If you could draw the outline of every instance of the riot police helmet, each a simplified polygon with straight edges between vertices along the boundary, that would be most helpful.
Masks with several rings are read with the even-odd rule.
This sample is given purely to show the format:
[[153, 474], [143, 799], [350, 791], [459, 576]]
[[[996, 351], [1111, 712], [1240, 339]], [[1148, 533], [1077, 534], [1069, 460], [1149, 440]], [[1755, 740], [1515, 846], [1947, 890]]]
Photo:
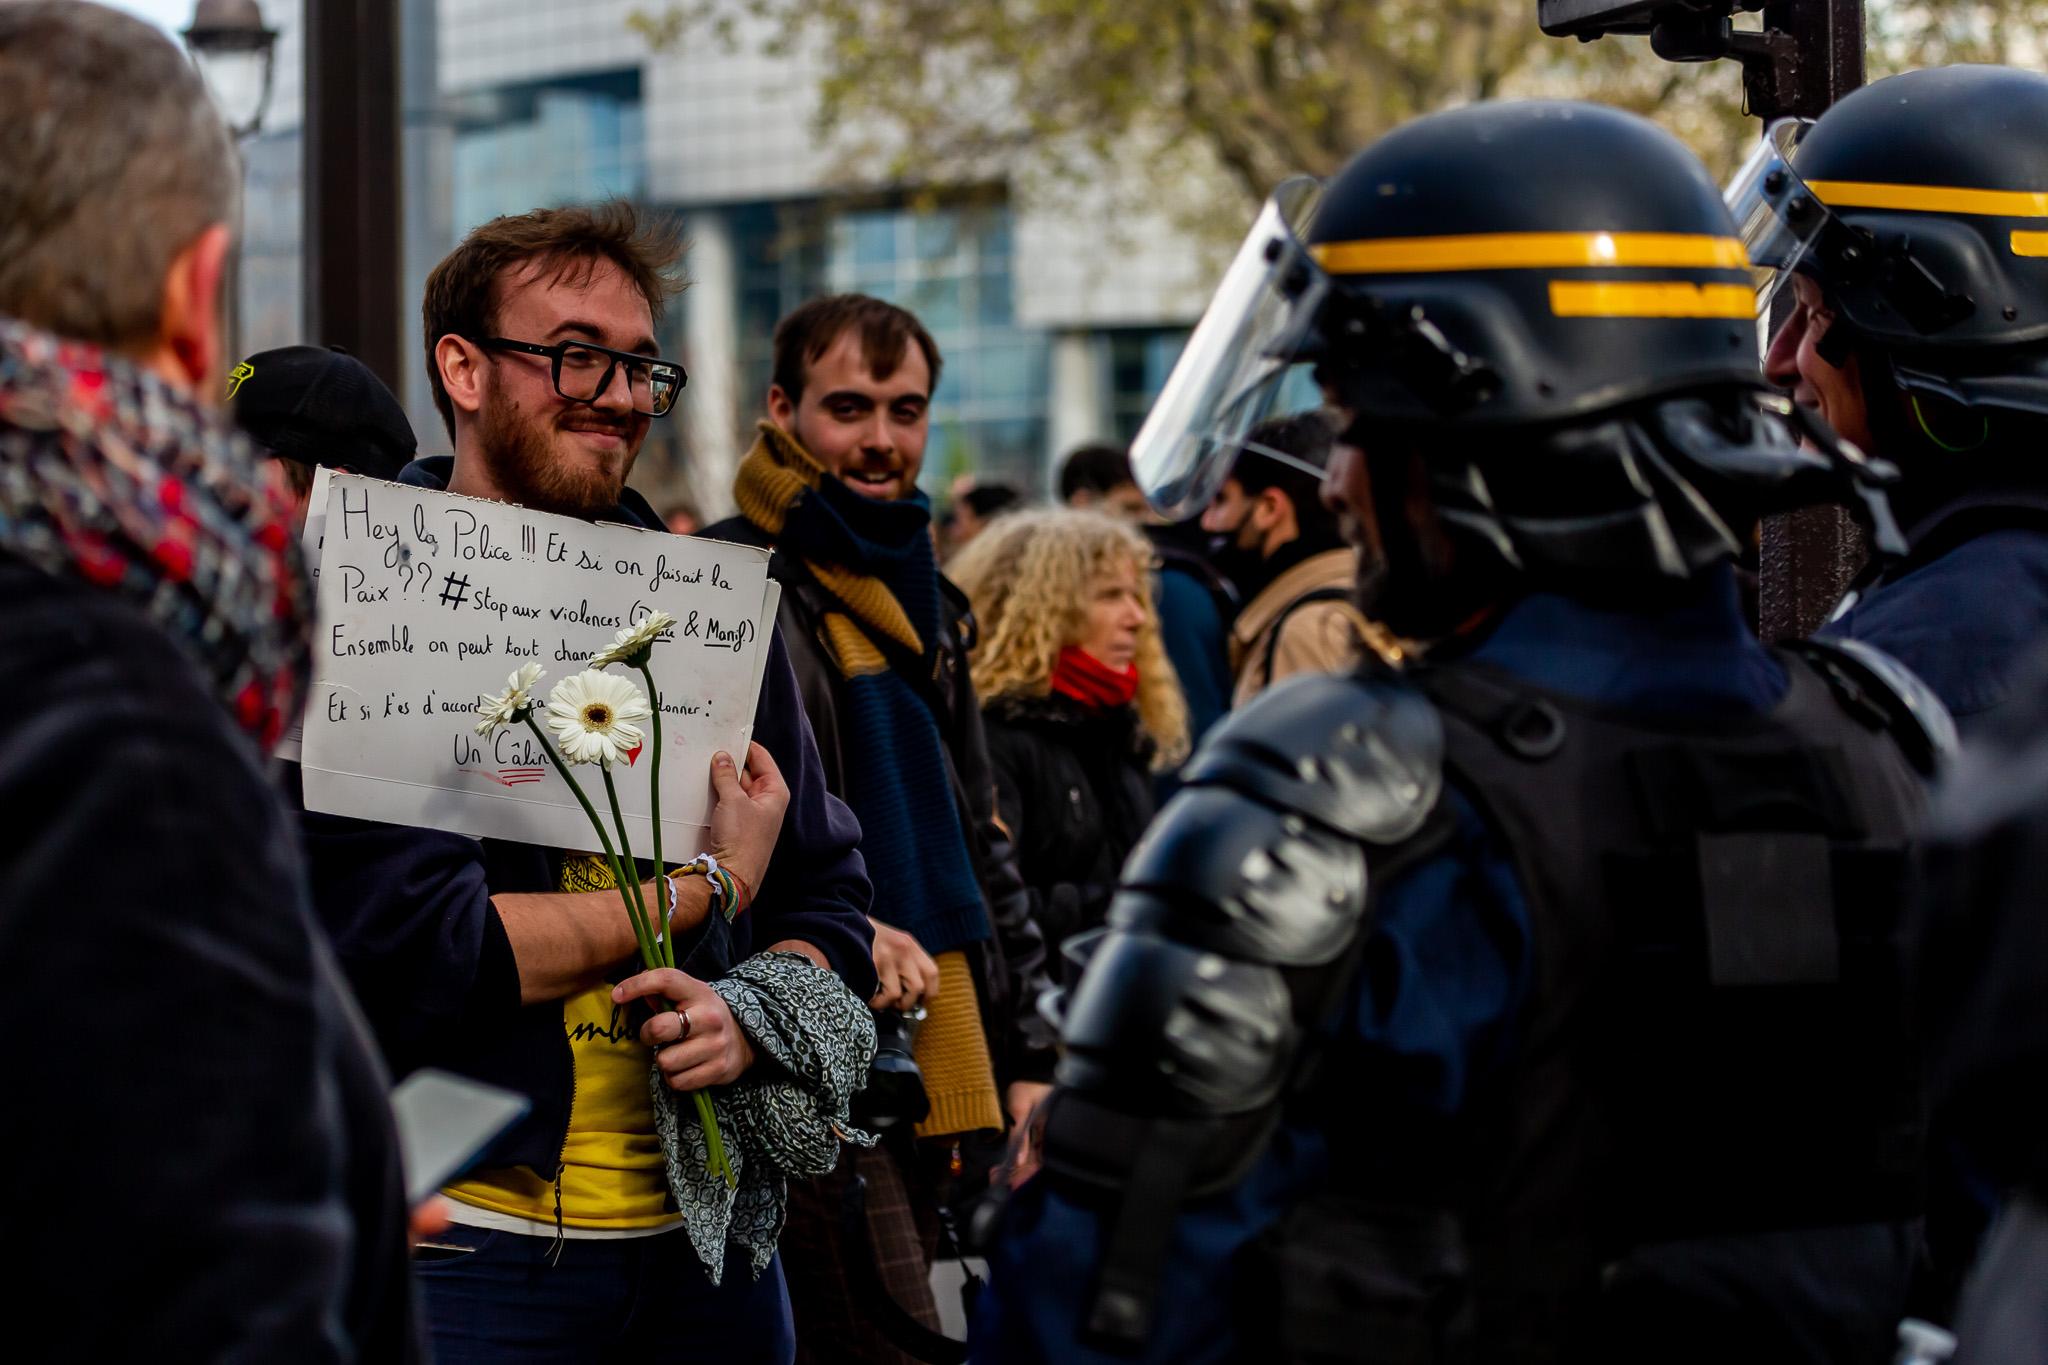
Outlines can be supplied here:
[[[1408, 451], [1426, 471], [1428, 494], [1448, 528], [1483, 547], [1511, 573], [1691, 578], [1739, 553], [1761, 512], [1841, 495], [1844, 473], [1869, 484], [1879, 473], [1838, 441], [1803, 449], [1791, 404], [1768, 393], [1758, 365], [1755, 290], [1741, 239], [1711, 175], [1676, 138], [1636, 115], [1581, 102], [1533, 101], [1478, 104], [1421, 118], [1379, 139], [1323, 186], [1290, 181], [1266, 204], [1135, 442], [1131, 458], [1142, 488], [1169, 515], [1201, 505], [1215, 490], [1253, 423], [1301, 389], [1304, 369], [1344, 420], [1345, 444], [1366, 452]], [[1381, 542], [1399, 535], [1380, 506]]]
[[[1874, 441], [1888, 458], [1958, 454], [1989, 443], [1996, 423], [2048, 420], [2048, 75], [2004, 66], [1963, 65], [1904, 72], [1851, 93], [1817, 120], [1779, 120], [1731, 184], [1727, 195], [1763, 281], [1760, 295], [1766, 305], [1797, 276], [1810, 279], [1829, 318], [1813, 345], [1821, 358], [1838, 367], [1857, 356]], [[1886, 389], [1899, 395], [1896, 404], [1883, 404]]]

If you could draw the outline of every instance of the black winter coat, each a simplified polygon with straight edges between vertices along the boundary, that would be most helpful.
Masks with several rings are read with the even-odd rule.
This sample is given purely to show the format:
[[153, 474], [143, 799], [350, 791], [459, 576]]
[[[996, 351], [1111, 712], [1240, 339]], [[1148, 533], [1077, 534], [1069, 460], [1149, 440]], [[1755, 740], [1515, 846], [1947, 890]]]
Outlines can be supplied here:
[[1154, 748], [1140, 729], [1134, 707], [1092, 708], [1063, 695], [1008, 694], [987, 701], [984, 714], [989, 750], [995, 772], [999, 812], [1017, 847], [1020, 871], [1036, 896], [1037, 916], [1063, 977], [1066, 969], [1056, 950], [1066, 939], [1102, 924], [1122, 865], [1156, 810], [1149, 764]]
[[309, 905], [290, 820], [255, 752], [184, 648], [127, 601], [0, 556], [0, 812], [0, 1033], [10, 1044], [0, 1190], [21, 1260], [8, 1270], [9, 1358], [40, 1361], [289, 1362], [304, 1365], [423, 1359], [407, 1253], [399, 1151], [382, 1067]]

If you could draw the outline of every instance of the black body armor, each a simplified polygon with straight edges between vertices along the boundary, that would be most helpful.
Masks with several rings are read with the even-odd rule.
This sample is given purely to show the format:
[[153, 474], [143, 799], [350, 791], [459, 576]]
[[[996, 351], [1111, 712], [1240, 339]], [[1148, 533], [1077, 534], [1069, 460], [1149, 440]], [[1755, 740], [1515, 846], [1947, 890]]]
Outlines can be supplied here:
[[1904, 1030], [1898, 948], [1908, 827], [1920, 806], [1921, 766], [1947, 743], [1939, 703], [1876, 652], [1810, 643], [1782, 656], [1792, 685], [1772, 713], [1700, 723], [1648, 723], [1559, 697], [1473, 666], [1418, 670], [1412, 681], [1326, 676], [1290, 681], [1227, 719], [1188, 767], [1187, 782], [1132, 857], [1099, 946], [1066, 1011], [1059, 1085], [1047, 1111], [1046, 1170], [1067, 1190], [1112, 1209], [1086, 1330], [1097, 1343], [1142, 1342], [1177, 1205], [1242, 1178], [1282, 1116], [1339, 1115], [1308, 1041], [1350, 994], [1376, 888], [1441, 847], [1446, 779], [1479, 810], [1511, 858], [1532, 919], [1532, 978], [1505, 1073], [1478, 1086], [1449, 1143], [1407, 1144], [1384, 1123], [1332, 1123], [1333, 1183], [1284, 1224], [1244, 1283], [1270, 1302], [1274, 1359], [1392, 1361], [1547, 1360], [1594, 1338], [1602, 1282], [1637, 1248], [1689, 1238], [1904, 1220], [1918, 1208], [1919, 1119], [1913, 1059]]

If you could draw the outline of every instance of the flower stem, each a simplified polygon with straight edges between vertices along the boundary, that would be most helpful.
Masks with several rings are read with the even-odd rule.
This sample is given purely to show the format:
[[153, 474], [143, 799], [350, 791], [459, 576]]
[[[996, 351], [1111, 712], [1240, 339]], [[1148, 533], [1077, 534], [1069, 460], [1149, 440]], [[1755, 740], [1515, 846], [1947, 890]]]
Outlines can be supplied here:
[[736, 1186], [736, 1175], [727, 1157], [711, 1100], [707, 1092], [698, 1089], [692, 1095], [707, 1142], [707, 1167], [714, 1174], [721, 1176], [730, 1189]]
[[624, 873], [601, 818], [579, 784], [529, 712], [524, 721], [536, 736], [544, 755], [558, 770], [590, 820], [600, 842], [620, 896], [624, 902], [639, 944], [643, 962], [653, 966], [655, 947], [642, 913], [627, 893]]
[[[661, 700], [648, 665], [644, 661], [638, 666], [647, 686], [652, 712], [652, 734], [653, 752], [650, 775], [650, 796], [653, 848], [653, 856], [659, 878], [665, 878], [667, 871], [663, 856], [660, 798], [660, 777], [663, 752], [661, 714]], [[673, 950], [673, 932], [665, 940], [664, 966], [674, 967]]]
[[[638, 890], [637, 867], [630, 886], [600, 816], [529, 711], [524, 719], [538, 741], [545, 757], [554, 765], [586, 813], [598, 837], [639, 942], [643, 964], [650, 968], [673, 963], [664, 962], [646, 919], [644, 905], [636, 907]], [[708, 1094], [698, 1090], [692, 1095], [707, 1144], [707, 1170], [723, 1179], [729, 1188], [735, 1188], [738, 1180], [726, 1154], [715, 1112]], [[619, 819], [621, 842], [625, 842], [625, 828], [607, 764], [603, 772], [615, 817]]]
[[[656, 918], [649, 912], [641, 895], [637, 864], [632, 855], [626, 821], [621, 809], [609, 764], [601, 762], [600, 767], [620, 844], [620, 860], [629, 873], [631, 903], [638, 906], [639, 920], [647, 926], [649, 937], [643, 941], [643, 964], [650, 969], [669, 965], [665, 959], [663, 945], [668, 927], [666, 913], [661, 918], [663, 932], [655, 932]], [[615, 875], [622, 897], [628, 896], [628, 879]]]

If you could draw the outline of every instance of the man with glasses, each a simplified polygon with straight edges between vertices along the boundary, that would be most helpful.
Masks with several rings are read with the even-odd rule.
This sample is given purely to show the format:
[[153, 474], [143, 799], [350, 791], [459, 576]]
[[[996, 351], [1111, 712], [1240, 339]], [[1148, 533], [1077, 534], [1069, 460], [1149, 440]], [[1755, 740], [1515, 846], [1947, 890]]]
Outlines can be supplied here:
[[[455, 1226], [416, 1258], [437, 1361], [655, 1359], [683, 1348], [717, 1361], [785, 1362], [795, 1348], [780, 1261], [755, 1280], [735, 1254], [714, 1286], [697, 1260], [668, 1189], [647, 1083], [651, 1040], [664, 1073], [730, 1084], [753, 1063], [752, 1046], [714, 994], [692, 999], [687, 1044], [672, 1012], [641, 1028], [609, 995], [636, 948], [613, 889], [590, 889], [559, 850], [313, 815], [304, 829], [315, 894], [395, 1072], [433, 1064], [524, 1092], [534, 1107], [474, 1173], [447, 1191]], [[624, 483], [653, 421], [668, 413], [685, 381], [681, 367], [659, 357], [655, 331], [677, 254], [675, 240], [618, 202], [499, 218], [479, 227], [429, 275], [423, 311], [428, 374], [455, 452], [408, 465], [401, 481], [586, 518], [660, 527], [652, 507]], [[772, 638], [744, 780], [726, 763], [714, 772], [713, 853], [760, 894], [732, 923], [710, 913], [700, 878], [679, 881], [671, 920], [683, 972], [703, 980], [766, 948], [794, 951], [841, 975], [861, 999], [873, 992], [869, 890], [852, 813], [830, 794], [780, 635]]]

